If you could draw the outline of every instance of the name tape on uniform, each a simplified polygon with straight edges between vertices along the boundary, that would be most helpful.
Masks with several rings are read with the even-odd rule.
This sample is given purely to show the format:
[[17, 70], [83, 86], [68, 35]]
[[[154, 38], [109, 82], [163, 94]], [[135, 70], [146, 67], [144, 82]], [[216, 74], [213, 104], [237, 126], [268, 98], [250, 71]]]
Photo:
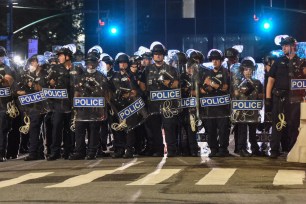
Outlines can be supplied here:
[[8, 88], [0, 88], [0, 97], [6, 97], [11, 96], [11, 93], [10, 88], [6, 87]]
[[28, 104], [40, 102], [46, 99], [42, 91], [39, 92], [38, 92], [31, 94], [23, 95], [18, 97], [19, 100], [21, 105], [28, 105]]
[[235, 110], [261, 110], [263, 106], [263, 101], [261, 100], [232, 100], [232, 109]]
[[295, 90], [306, 89], [306, 79], [292, 79], [291, 82], [291, 90]]
[[144, 100], [143, 102], [142, 98], [138, 98], [137, 100], [130, 105], [119, 112], [118, 115], [121, 121], [122, 120], [123, 120], [131, 116], [136, 113], [144, 107], [145, 105]]
[[150, 100], [153, 101], [167, 100], [176, 99], [180, 99], [181, 97], [181, 90], [179, 89], [175, 89], [171, 90], [167, 90], [151, 91], [150, 94]]
[[230, 95], [223, 95], [223, 96], [207, 97], [200, 98], [200, 101], [201, 107], [218, 106], [231, 104], [230, 103]]
[[44, 94], [46, 98], [57, 98], [59, 99], [68, 98], [68, 94], [67, 89], [42, 89], [43, 93]]
[[195, 97], [191, 97], [189, 98], [182, 98], [179, 102], [179, 108], [185, 108], [192, 107], [196, 107], [197, 101], [196, 103], [196, 99]]
[[105, 101], [104, 97], [74, 97], [73, 100], [73, 106], [76, 107], [89, 107], [87, 108], [96, 107], [105, 107]]

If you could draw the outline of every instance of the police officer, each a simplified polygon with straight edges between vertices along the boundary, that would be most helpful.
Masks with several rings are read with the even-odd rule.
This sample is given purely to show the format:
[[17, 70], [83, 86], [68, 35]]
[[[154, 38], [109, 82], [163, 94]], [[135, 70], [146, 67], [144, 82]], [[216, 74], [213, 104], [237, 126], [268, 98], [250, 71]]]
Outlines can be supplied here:
[[[31, 105], [25, 105], [21, 104], [22, 109], [24, 110], [26, 115], [29, 115], [30, 120], [29, 135], [29, 155], [23, 159], [26, 161], [29, 161], [41, 159], [44, 159], [43, 152], [43, 145], [42, 138], [40, 138], [41, 126], [44, 120], [44, 116], [48, 109], [44, 101], [36, 101]], [[42, 67], [44, 63], [44, 57], [40, 55], [33, 55], [28, 61], [26, 66], [26, 70], [21, 77], [21, 82], [17, 86], [17, 93], [20, 97], [28, 94], [32, 94], [38, 92], [47, 87], [46, 79], [47, 73]]]
[[[256, 138], [256, 129], [260, 121], [260, 117], [259, 110], [245, 110], [237, 110], [236, 114], [235, 121], [237, 121], [238, 131], [238, 145], [239, 155], [242, 157], [248, 157], [253, 155], [258, 156], [263, 156], [263, 153], [259, 149]], [[255, 60], [251, 57], [245, 57], [241, 62], [240, 66], [242, 78], [240, 78], [239, 83], [234, 85], [234, 94], [233, 98], [237, 100], [263, 100], [263, 86], [259, 80], [254, 78], [253, 74], [255, 70]], [[247, 135], [249, 135], [249, 141], [251, 145], [252, 154], [247, 151]]]
[[[129, 68], [129, 56], [124, 53], [118, 53], [115, 59], [119, 66], [119, 71], [114, 74], [112, 81], [113, 86], [116, 90], [115, 92], [114, 101], [116, 112], [123, 109], [129, 105], [130, 99], [137, 96], [139, 92], [137, 89], [137, 82], [132, 76], [131, 72]], [[112, 128], [114, 135], [114, 144], [115, 150], [112, 156], [114, 158], [121, 158], [119, 157], [128, 158], [132, 158], [134, 154], [135, 150], [134, 145], [135, 147], [135, 130], [130, 131], [126, 133], [122, 130]]]
[[[229, 113], [230, 109], [228, 104], [217, 104], [219, 105], [207, 107], [207, 120], [205, 120], [207, 129], [208, 137], [208, 143], [211, 150], [209, 157], [223, 157], [229, 155], [228, 149], [229, 141]], [[208, 59], [213, 63], [213, 67], [210, 71], [209, 77], [206, 77], [204, 80], [205, 87], [206, 97], [223, 97], [229, 93], [229, 84], [228, 86], [229, 79], [228, 72], [225, 68], [221, 66], [223, 59], [223, 53], [219, 50], [213, 49], [208, 52]]]
[[[267, 112], [271, 109], [272, 102], [273, 104], [272, 115], [272, 135], [270, 143], [271, 150], [270, 158], [276, 159], [280, 154], [280, 140], [285, 136], [287, 140], [287, 146], [281, 151], [290, 151], [295, 142], [298, 135], [298, 131], [300, 116], [300, 100], [293, 101], [294, 98], [301, 99], [300, 95], [295, 95], [295, 92], [290, 90], [291, 82], [290, 84], [291, 79], [299, 75], [303, 78], [305, 78], [306, 69], [305, 68], [305, 61], [299, 58], [296, 54], [296, 48], [297, 42], [293, 37], [289, 36], [281, 39], [280, 44], [285, 55], [276, 60], [270, 69], [266, 93], [266, 99], [265, 103]], [[272, 101], [272, 94], [273, 96], [273, 102]]]
[[[152, 114], [145, 123], [148, 137], [148, 155], [160, 157], [164, 156], [164, 149], [162, 131], [162, 126], [165, 133], [165, 138], [167, 145], [167, 156], [172, 157], [177, 155], [177, 147], [178, 125], [178, 121], [177, 114], [175, 114], [175, 107], [170, 107], [169, 115], [165, 113], [164, 109], [163, 110], [161, 115], [155, 113], [160, 111], [160, 102], [148, 99], [148, 109]], [[147, 66], [144, 71], [140, 83], [140, 87], [143, 91], [147, 92], [147, 96], [152, 91], [156, 91], [163, 92], [164, 90], [168, 90], [177, 89], [179, 86], [178, 74], [175, 68], [168, 65], [164, 62], [164, 58], [166, 54], [166, 48], [162, 44], [158, 42], [151, 43], [150, 49], [152, 52], [154, 64]], [[161, 73], [166, 73], [167, 76], [161, 75]], [[170, 100], [174, 103], [171, 104], [175, 104], [175, 100]], [[164, 108], [166, 103], [162, 102]]]
[[106, 66], [106, 75], [108, 80], [110, 81], [112, 78], [115, 72], [113, 68], [114, 61], [112, 57], [109, 55], [105, 53], [103, 53], [101, 57], [102, 62], [104, 62]]
[[[71, 160], [78, 160], [86, 158], [86, 159], [91, 160], [96, 158], [98, 148], [100, 144], [99, 141], [99, 132], [101, 124], [100, 125], [101, 121], [105, 120], [107, 116], [107, 113], [104, 107], [93, 109], [93, 107], [87, 107], [79, 109], [80, 108], [75, 107], [76, 115], [75, 129], [76, 137], [76, 144], [75, 153], [68, 158]], [[99, 60], [94, 53], [89, 53], [85, 59], [86, 65], [86, 72], [80, 76], [80, 79], [76, 81], [75, 92], [75, 97], [104, 97], [108, 102], [109, 98], [109, 89], [106, 77], [103, 76], [103, 74], [97, 71]], [[88, 149], [86, 152], [86, 142], [85, 144], [86, 131], [88, 135]]]
[[72, 151], [72, 134], [70, 129], [71, 113], [71, 102], [73, 94], [73, 84], [76, 77], [83, 72], [81, 68], [73, 66], [72, 62], [73, 52], [73, 46], [68, 45], [62, 47], [57, 53], [59, 63], [57, 66], [53, 67], [53, 71], [49, 74], [48, 81], [49, 79], [50, 88], [55, 89], [66, 89], [68, 94], [69, 99], [54, 99], [53, 101], [52, 128], [52, 138], [51, 153], [47, 160], [52, 161], [61, 158], [61, 144], [63, 140], [64, 148], [63, 158], [67, 160]]
[[6, 113], [6, 106], [10, 99], [11, 94], [10, 93], [10, 89], [8, 92], [7, 89], [12, 86], [14, 79], [13, 81], [12, 73], [9, 67], [4, 64], [4, 61], [6, 57], [6, 51], [4, 47], [0, 46], [0, 88], [1, 92], [0, 105], [0, 162], [6, 161], [5, 160], [6, 149], [7, 141], [7, 136], [9, 129], [9, 125], [8, 121], [9, 119]]
[[[196, 117], [196, 107], [190, 107], [188, 108], [184, 108], [182, 112], [180, 114], [180, 118], [179, 122], [180, 122], [185, 134], [181, 133], [181, 146], [182, 156], [190, 156], [194, 157], [198, 156], [198, 147], [196, 139], [197, 128], [196, 121], [200, 119]], [[180, 81], [182, 93], [182, 98], [196, 97], [195, 90], [195, 80], [194, 80], [196, 76], [194, 75], [198, 72], [195, 72], [195, 66], [193, 66], [196, 61], [197, 64], [201, 62], [202, 61], [197, 61], [198, 59], [197, 57], [193, 55], [193, 58], [189, 58], [188, 62], [187, 63], [186, 70], [182, 73], [180, 77]]]

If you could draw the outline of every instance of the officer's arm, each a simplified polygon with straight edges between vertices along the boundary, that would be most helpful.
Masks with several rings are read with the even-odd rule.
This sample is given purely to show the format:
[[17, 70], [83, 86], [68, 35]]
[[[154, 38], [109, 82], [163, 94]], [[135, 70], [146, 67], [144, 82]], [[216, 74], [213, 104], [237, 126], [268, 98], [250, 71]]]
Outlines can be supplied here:
[[275, 79], [271, 77], [270, 78], [269, 76], [268, 81], [266, 89], [266, 98], [272, 98], [272, 91], [275, 81]]

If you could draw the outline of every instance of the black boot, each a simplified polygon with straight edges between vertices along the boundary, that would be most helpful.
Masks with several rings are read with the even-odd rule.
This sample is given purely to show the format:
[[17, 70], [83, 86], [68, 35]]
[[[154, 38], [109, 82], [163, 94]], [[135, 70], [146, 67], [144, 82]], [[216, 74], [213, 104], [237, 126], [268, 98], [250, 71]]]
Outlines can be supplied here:
[[112, 158], [122, 158], [124, 154], [125, 153], [123, 148], [118, 148], [120, 149], [115, 149], [114, 153], [112, 154]]
[[135, 149], [133, 148], [127, 148], [127, 149], [124, 155], [123, 154], [123, 158], [134, 158], [133, 153], [134, 155]]

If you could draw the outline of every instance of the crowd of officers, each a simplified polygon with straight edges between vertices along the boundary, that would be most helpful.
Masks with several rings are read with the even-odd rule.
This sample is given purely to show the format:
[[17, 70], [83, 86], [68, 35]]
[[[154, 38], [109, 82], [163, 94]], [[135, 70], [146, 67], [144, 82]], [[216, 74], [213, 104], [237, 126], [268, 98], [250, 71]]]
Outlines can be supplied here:
[[[288, 153], [293, 146], [298, 135], [300, 101], [291, 104], [289, 93], [290, 64], [295, 65], [295, 71], [300, 71], [305, 76], [306, 70], [302, 60], [296, 54], [296, 40], [290, 36], [282, 39], [281, 44], [284, 56], [277, 58], [269, 55], [265, 59], [265, 84], [253, 78], [256, 67], [254, 59], [250, 57], [244, 58], [239, 64], [239, 51], [234, 48], [228, 48], [223, 52], [213, 48], [208, 54], [208, 59], [212, 64], [211, 68], [203, 67], [204, 55], [196, 50], [190, 50], [186, 53], [176, 52], [165, 61], [167, 50], [161, 43], [152, 43], [149, 49], [130, 56], [124, 53], [118, 53], [115, 60], [96, 46], [89, 51], [82, 64], [82, 53], [68, 46], [64, 46], [48, 57], [47, 63], [37, 54], [28, 59], [26, 65], [21, 68], [10, 62], [3, 47], [0, 48], [0, 89], [5, 90], [9, 89], [11, 94], [1, 95], [0, 124], [0, 161], [17, 158], [18, 154], [29, 153], [23, 160], [27, 161], [43, 159], [50, 161], [62, 158], [71, 160], [94, 159], [98, 156], [118, 158], [132, 158], [136, 155], [163, 157], [166, 152], [168, 157], [181, 156], [189, 156], [196, 157], [200, 155], [197, 140], [197, 134], [200, 127], [204, 127], [210, 152], [209, 157], [225, 157], [230, 155], [228, 151], [230, 131], [234, 132], [235, 142], [235, 152], [243, 157], [267, 155], [263, 146], [259, 146], [256, 137], [256, 131], [272, 128], [270, 158], [277, 158], [281, 151]], [[271, 121], [261, 123], [258, 111], [255, 120], [240, 120], [241, 115], [233, 115], [229, 103], [201, 109], [198, 105], [180, 109], [176, 99], [169, 102], [150, 100], [150, 93], [156, 91], [164, 94], [178, 89], [182, 92], [180, 98], [193, 97], [197, 100], [204, 97], [216, 99], [231, 94], [232, 99], [265, 100], [265, 112], [272, 114]], [[66, 90], [69, 97], [62, 99], [50, 99], [22, 106], [19, 102], [18, 97], [41, 92], [44, 88], [50, 89]], [[105, 106], [101, 108], [73, 108], [73, 97], [100, 97], [105, 98]], [[123, 120], [118, 117], [118, 113], [136, 103], [144, 102], [146, 106], [137, 109], [136, 113]], [[284, 115], [286, 126], [279, 128], [280, 114]], [[251, 87], [240, 88], [243, 83], [238, 76], [246, 82], [251, 82]], [[112, 145], [112, 154], [106, 151], [110, 141]], [[119, 71], [114, 71], [114, 66], [119, 66]], [[247, 140], [251, 143], [250, 153]]]

